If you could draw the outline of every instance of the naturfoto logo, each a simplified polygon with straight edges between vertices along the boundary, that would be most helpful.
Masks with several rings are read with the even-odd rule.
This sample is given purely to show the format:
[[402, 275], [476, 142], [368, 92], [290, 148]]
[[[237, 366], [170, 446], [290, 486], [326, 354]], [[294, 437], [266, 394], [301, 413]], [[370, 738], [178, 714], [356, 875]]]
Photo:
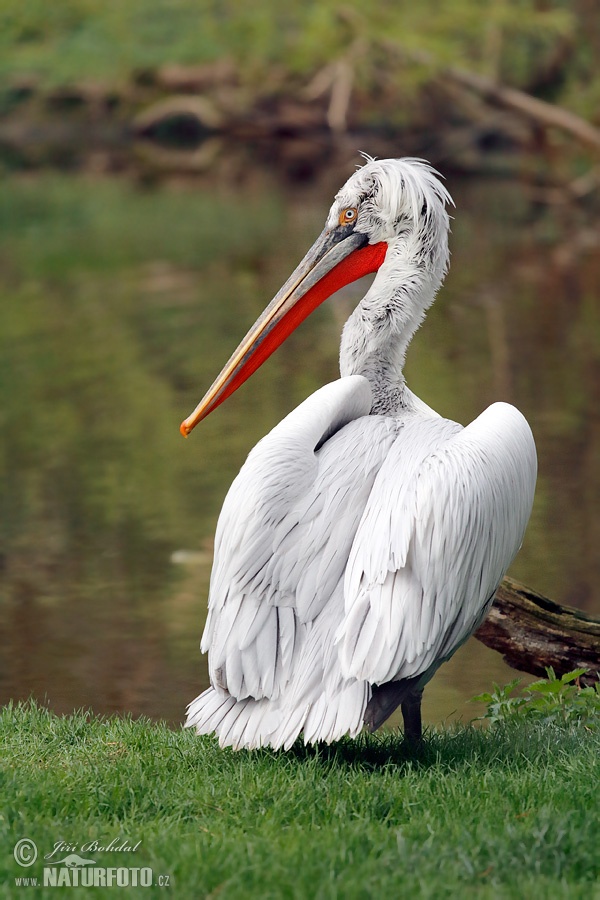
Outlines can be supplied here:
[[[118, 837], [107, 843], [96, 839], [80, 843], [56, 841], [51, 851], [44, 855], [43, 879], [30, 875], [15, 878], [15, 887], [78, 887], [82, 886], [107, 887], [149, 887], [155, 885], [166, 888], [170, 885], [170, 876], [162, 874], [155, 877], [151, 867], [109, 866], [98, 865], [95, 859], [88, 858], [87, 854], [118, 853], [135, 853], [141, 845], [141, 840], [134, 842]], [[38, 858], [38, 847], [30, 838], [23, 838], [18, 841], [13, 850], [15, 861], [24, 868], [32, 867]]]

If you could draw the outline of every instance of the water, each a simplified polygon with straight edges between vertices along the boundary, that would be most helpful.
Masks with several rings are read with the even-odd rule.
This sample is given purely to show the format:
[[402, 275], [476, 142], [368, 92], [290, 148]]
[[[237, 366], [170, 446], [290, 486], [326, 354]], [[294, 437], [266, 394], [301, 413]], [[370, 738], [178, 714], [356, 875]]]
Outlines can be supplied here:
[[[319, 309], [251, 381], [184, 441], [177, 430], [247, 329], [319, 232], [332, 195], [347, 172], [324, 172], [319, 183], [290, 188], [259, 169], [234, 184], [174, 180], [147, 187], [122, 179], [46, 174], [11, 176], [0, 195], [0, 308], [2, 443], [2, 565], [0, 702], [35, 697], [60, 713], [87, 706], [98, 713], [129, 712], [181, 722], [185, 705], [206, 685], [206, 667], [198, 648], [205, 612], [214, 527], [224, 493], [253, 443], [314, 389], [336, 376], [340, 327], [365, 286], [355, 285]], [[599, 613], [600, 369], [599, 257], [597, 232], [589, 215], [564, 207], [541, 210], [516, 183], [458, 180], [449, 184], [457, 204], [452, 239], [452, 270], [445, 287], [409, 352], [406, 374], [411, 388], [442, 414], [466, 423], [496, 398], [516, 403], [532, 424], [540, 455], [540, 475], [533, 518], [511, 574], [556, 600]], [[472, 639], [438, 674], [426, 692], [425, 716], [429, 723], [476, 713], [465, 700], [514, 674], [497, 655]]]

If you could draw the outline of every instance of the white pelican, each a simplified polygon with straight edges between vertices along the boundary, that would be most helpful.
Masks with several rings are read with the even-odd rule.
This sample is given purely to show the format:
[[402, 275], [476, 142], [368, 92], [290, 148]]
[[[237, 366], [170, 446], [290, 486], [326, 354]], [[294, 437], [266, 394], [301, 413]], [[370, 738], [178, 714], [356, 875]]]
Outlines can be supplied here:
[[449, 195], [428, 163], [414, 159], [366, 160], [336, 195], [323, 232], [239, 346], [200, 404], [180, 426], [185, 435], [248, 378], [312, 310], [341, 286], [376, 271], [374, 282], [343, 328], [340, 353], [341, 378], [315, 392], [256, 445], [228, 492], [217, 527], [208, 616], [201, 646], [208, 655], [211, 686], [189, 705], [186, 724], [201, 733], [217, 733], [221, 746], [290, 748], [301, 732], [306, 743], [356, 736], [364, 726], [374, 731], [400, 704], [408, 740], [421, 740], [421, 698], [424, 685], [479, 625], [491, 604], [498, 585], [521, 544], [533, 501], [537, 463], [532, 433], [523, 415], [507, 403], [495, 403], [465, 428], [438, 415], [408, 389], [402, 373], [407, 348], [443, 280], [448, 265]]

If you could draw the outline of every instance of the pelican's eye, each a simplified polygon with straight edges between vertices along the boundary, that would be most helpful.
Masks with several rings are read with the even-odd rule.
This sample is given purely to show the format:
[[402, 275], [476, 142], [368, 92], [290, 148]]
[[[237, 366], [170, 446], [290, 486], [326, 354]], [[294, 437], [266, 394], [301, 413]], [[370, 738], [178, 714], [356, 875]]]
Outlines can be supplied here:
[[357, 218], [358, 212], [357, 208], [346, 208], [340, 213], [339, 220], [339, 224], [343, 226], [351, 224], [355, 222]]

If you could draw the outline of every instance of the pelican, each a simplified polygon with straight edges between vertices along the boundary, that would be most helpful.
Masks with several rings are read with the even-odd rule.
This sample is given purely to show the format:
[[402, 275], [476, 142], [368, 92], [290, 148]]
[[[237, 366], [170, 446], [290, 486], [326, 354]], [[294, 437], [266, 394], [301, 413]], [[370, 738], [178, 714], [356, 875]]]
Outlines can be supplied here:
[[428, 163], [414, 158], [377, 160], [368, 157], [335, 196], [323, 232], [242, 341], [199, 405], [180, 427], [184, 435], [233, 393], [319, 304], [343, 286], [367, 274], [376, 273], [371, 286], [344, 326], [340, 351], [340, 379], [317, 390], [255, 446], [229, 490], [218, 521], [207, 620], [200, 649], [208, 654], [211, 686], [189, 704], [186, 724], [201, 734], [216, 733], [221, 746], [290, 748], [301, 733], [305, 743], [328, 742], [378, 728], [400, 705], [406, 739], [418, 743], [422, 737], [421, 702], [423, 687], [484, 619], [500, 581], [521, 544], [532, 506], [537, 466], [533, 435], [522, 413], [507, 403], [496, 402], [465, 427], [440, 416], [409, 390], [402, 373], [407, 349], [448, 269], [449, 194]]

